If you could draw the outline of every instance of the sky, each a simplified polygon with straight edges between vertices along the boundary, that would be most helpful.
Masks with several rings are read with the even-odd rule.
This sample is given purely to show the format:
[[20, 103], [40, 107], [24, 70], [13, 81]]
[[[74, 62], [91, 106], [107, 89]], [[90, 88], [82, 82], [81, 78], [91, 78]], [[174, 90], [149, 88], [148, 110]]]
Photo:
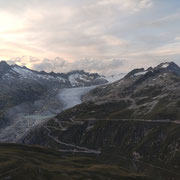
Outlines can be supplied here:
[[138, 67], [144, 67], [155, 66], [162, 62], [173, 61], [180, 65], [180, 0], [0, 0], [0, 59], [8, 61], [11, 64], [16, 64], [29, 67], [36, 70], [40, 70], [60, 72], [66, 72], [75, 69], [81, 69], [91, 72], [97, 72], [105, 75], [123, 73]]

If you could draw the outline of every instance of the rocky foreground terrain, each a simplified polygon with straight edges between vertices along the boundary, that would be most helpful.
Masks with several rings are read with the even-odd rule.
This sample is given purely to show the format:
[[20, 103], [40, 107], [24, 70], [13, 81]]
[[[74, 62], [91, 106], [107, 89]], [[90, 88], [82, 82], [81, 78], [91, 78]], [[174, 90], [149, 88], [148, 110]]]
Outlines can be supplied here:
[[[163, 63], [154, 68], [143, 69], [136, 69], [127, 74], [124, 78], [114, 83], [100, 86], [93, 90], [84, 96], [84, 103], [67, 110], [53, 118], [51, 118], [45, 123], [35, 128], [20, 140], [21, 143], [35, 145], [39, 145], [53, 148], [64, 154], [77, 157], [88, 156], [96, 156], [97, 159], [104, 161], [108, 164], [115, 164], [128, 170], [135, 173], [140, 172], [151, 179], [164, 180], [178, 180], [180, 177], [180, 113], [180, 69], [174, 62], [169, 63]], [[108, 178], [112, 180], [117, 178]]]

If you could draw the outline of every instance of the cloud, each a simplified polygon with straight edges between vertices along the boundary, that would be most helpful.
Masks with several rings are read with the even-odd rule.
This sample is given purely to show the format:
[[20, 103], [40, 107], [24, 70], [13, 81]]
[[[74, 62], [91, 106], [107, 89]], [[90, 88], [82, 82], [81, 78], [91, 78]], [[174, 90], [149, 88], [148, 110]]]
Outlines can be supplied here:
[[[73, 1], [61, 0], [18, 0], [14, 1], [10, 0], [0, 0], [0, 54], [3, 59], [10, 60], [16, 62], [13, 57], [23, 57], [17, 63], [26, 65], [31, 68], [35, 68], [39, 70], [53, 70], [57, 72], [67, 71], [76, 68], [84, 69], [88, 71], [97, 71], [101, 73], [109, 73], [113, 71], [127, 71], [135, 67], [154, 64], [165, 57], [177, 57], [179, 49], [179, 42], [180, 26], [178, 23], [179, 17], [178, 1], [172, 0], [173, 3], [167, 0], [161, 0], [157, 1], [153, 0], [80, 0]], [[121, 65], [121, 61], [126, 62]]]
[[64, 59], [57, 57], [53, 59], [49, 59], [45, 58], [43, 61], [39, 62], [38, 63], [33, 65], [33, 68], [40, 71], [43, 70], [47, 71], [48, 72], [52, 71], [59, 72], [64, 72], [64, 69], [66, 69], [66, 67], [70, 64], [68, 63]]
[[56, 59], [45, 59], [42, 61], [36, 64], [34, 64], [32, 68], [37, 70], [39, 71], [44, 70], [48, 72], [52, 71], [59, 72], [68, 72], [74, 70], [84, 70], [88, 72], [97, 72], [101, 74], [112, 74], [112, 72], [119, 71], [119, 68], [121, 68], [127, 63], [125, 62], [127, 61], [118, 59], [104, 60], [90, 58], [86, 58], [76, 61], [70, 63], [63, 59], [58, 57], [54, 58]]
[[180, 36], [176, 36], [175, 39], [175, 41], [180, 41]]
[[152, 25], [157, 26], [163, 26], [163, 25], [167, 26], [168, 25], [169, 27], [170, 23], [178, 23], [176, 22], [180, 20], [180, 12], [176, 12], [174, 13], [173, 13], [169, 15], [163, 16], [163, 17], [156, 20], [152, 22]]
[[153, 2], [152, 0], [125, 0], [127, 1], [121, 0], [101, 0], [97, 2], [99, 3], [97, 4], [104, 6], [114, 6], [118, 7], [119, 10], [124, 11], [130, 11], [128, 12], [133, 13], [145, 8], [148, 8], [152, 6]]
[[[55, 0], [51, 1], [49, 0], [45, 1], [40, 0], [38, 1], [32, 0], [28, 1], [22, 0], [17, 0], [16, 2], [7, 0], [7, 2], [0, 0], [1, 12], [5, 14], [0, 17], [5, 17], [5, 19], [2, 18], [0, 22], [1, 27], [5, 28], [2, 33], [1, 37], [7, 49], [15, 49], [17, 53], [13, 53], [11, 57], [20, 55], [37, 56], [42, 59], [45, 52], [47, 57], [59, 56], [68, 59], [79, 59], [89, 55], [96, 58], [108, 49], [112, 49], [116, 47], [120, 48], [126, 40], [120, 38], [106, 32], [106, 27], [111, 26], [113, 27], [114, 21], [118, 20], [121, 17], [120, 10], [127, 10], [126, 15], [131, 14], [134, 8], [139, 8], [148, 4], [143, 0], [120, 0], [120, 2], [116, 1], [109, 1], [116, 6], [102, 6], [102, 0], [92, 0], [91, 2], [79, 0], [75, 2], [69, 2], [62, 0], [59, 1]], [[122, 7], [121, 9], [117, 9], [116, 3]], [[111, 56], [108, 51], [108, 56]]]

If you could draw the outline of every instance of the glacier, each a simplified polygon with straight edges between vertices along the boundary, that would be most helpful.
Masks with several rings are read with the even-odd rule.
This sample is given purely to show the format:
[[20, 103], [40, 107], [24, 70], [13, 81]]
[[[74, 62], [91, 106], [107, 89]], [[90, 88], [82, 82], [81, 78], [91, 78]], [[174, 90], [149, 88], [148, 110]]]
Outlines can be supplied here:
[[56, 94], [57, 100], [64, 106], [60, 107], [59, 106], [59, 111], [55, 114], [56, 113], [48, 114], [47, 116], [46, 112], [42, 113], [35, 112], [34, 114], [27, 112], [27, 105], [26, 109], [24, 105], [22, 105], [16, 106], [12, 108], [10, 108], [9, 113], [10, 115], [12, 110], [14, 112], [11, 116], [12, 120], [10, 125], [7, 126], [0, 129], [0, 142], [16, 142], [18, 141], [27, 133], [33, 128], [37, 126], [51, 118], [52, 118], [62, 111], [68, 109], [81, 103], [82, 103], [82, 96], [84, 95], [96, 87], [97, 86], [88, 86], [90, 87], [86, 87], [68, 88], [60, 89], [57, 95]]

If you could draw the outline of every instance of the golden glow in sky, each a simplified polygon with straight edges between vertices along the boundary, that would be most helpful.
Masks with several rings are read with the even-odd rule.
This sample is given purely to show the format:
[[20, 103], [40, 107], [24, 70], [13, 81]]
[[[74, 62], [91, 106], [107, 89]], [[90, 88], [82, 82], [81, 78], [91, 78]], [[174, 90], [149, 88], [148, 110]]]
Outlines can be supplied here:
[[114, 71], [127, 71], [132, 68], [142, 66], [152, 66], [163, 61], [174, 61], [180, 65], [180, 26], [178, 22], [180, 21], [180, 1], [174, 0], [170, 1], [166, 0], [93, 0], [68, 0], [37, 0], [18, 0], [14, 1], [10, 0], [0, 0], [0, 58], [20, 65], [25, 65], [32, 68], [43, 69], [48, 70], [48, 65], [50, 70], [61, 71], [70, 70], [74, 68], [84, 69], [88, 71], [96, 71], [103, 73]]

